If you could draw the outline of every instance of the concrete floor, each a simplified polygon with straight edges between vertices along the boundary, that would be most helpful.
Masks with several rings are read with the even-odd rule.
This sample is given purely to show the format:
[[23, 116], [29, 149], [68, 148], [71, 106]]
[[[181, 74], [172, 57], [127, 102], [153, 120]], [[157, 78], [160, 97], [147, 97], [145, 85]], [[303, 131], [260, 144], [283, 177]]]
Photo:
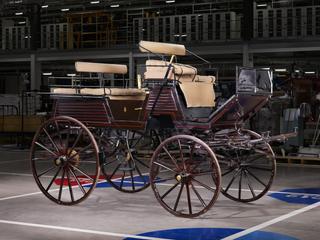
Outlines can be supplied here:
[[[265, 238], [253, 234], [259, 231], [264, 231], [282, 234], [292, 237], [283, 239], [319, 239], [320, 229], [319, 217], [320, 213], [320, 168], [308, 166], [290, 166], [284, 165], [278, 166], [277, 176], [269, 194], [273, 193], [278, 196], [284, 196], [287, 201], [282, 201], [270, 196], [265, 196], [254, 203], [246, 204], [231, 201], [221, 194], [211, 210], [198, 218], [192, 219], [179, 218], [170, 214], [161, 207], [155, 198], [151, 188], [135, 194], [125, 194], [111, 188], [96, 188], [86, 201], [78, 205], [69, 207], [57, 205], [46, 198], [39, 190], [32, 176], [29, 164], [28, 151], [20, 151], [0, 149], [0, 239], [11, 240], [24, 239], [41, 240], [45, 239], [50, 240], [74, 239], [78, 240], [91, 239], [99, 240], [104, 239], [142, 239], [137, 234], [159, 230], [182, 228], [232, 228], [247, 229], [226, 239], [282, 239], [278, 237], [271, 237]], [[278, 192], [289, 188], [291, 192], [303, 188], [311, 188], [316, 192], [302, 193], [290, 193]], [[188, 236], [181, 236], [177, 239], [192, 239]], [[208, 239], [199, 235], [195, 239]], [[145, 239], [155, 239], [150, 236]], [[295, 202], [300, 201], [304, 202], [299, 204]]]

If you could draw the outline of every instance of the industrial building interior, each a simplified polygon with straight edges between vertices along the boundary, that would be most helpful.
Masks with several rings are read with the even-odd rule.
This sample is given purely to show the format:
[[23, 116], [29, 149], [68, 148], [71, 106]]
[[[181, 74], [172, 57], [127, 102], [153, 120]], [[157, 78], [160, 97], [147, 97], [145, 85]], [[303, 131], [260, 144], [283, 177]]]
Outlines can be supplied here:
[[[320, 29], [320, 0], [59, 0], [0, 0], [0, 239], [8, 240], [29, 239], [172, 239], [180, 240], [253, 239], [319, 239], [320, 196]], [[36, 159], [50, 158], [50, 166], [40, 167]], [[250, 167], [251, 162], [257, 158], [267, 161]], [[265, 80], [268, 86], [261, 90], [260, 82]], [[166, 202], [167, 198], [173, 198], [173, 208]], [[93, 160], [96, 168], [91, 168], [87, 158]], [[173, 180], [168, 178], [168, 171], [174, 172]], [[253, 85], [243, 85], [248, 78]], [[213, 98], [208, 107], [208, 93]], [[194, 178], [205, 174], [200, 182]], [[162, 77], [147, 77], [161, 73]], [[191, 91], [184, 88], [188, 85], [193, 86]], [[201, 102], [191, 106], [194, 99]], [[46, 186], [40, 179], [47, 178]]]

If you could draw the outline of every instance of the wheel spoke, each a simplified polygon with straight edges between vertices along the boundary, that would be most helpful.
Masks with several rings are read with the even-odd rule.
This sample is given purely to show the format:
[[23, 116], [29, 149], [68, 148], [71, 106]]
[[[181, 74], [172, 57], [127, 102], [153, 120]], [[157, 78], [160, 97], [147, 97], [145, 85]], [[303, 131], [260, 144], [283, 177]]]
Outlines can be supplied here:
[[193, 160], [193, 156], [195, 145], [197, 143], [194, 142], [191, 147], [190, 150], [190, 160]]
[[188, 204], [189, 214], [192, 214], [192, 207], [191, 203], [190, 194], [189, 184], [187, 182], [186, 186], [187, 198]]
[[59, 151], [59, 150], [56, 144], [53, 140], [50, 135], [45, 128], [42, 128], [45, 133], [49, 139], [51, 143], [52, 143], [55, 148], [58, 153]]
[[246, 163], [246, 164], [254, 162], [256, 160], [258, 160], [265, 156], [265, 154], [262, 154], [258, 155], [252, 156], [244, 162]]
[[191, 187], [199, 200], [204, 208], [208, 207], [207, 206], [204, 201], [200, 194], [199, 193], [196, 189], [192, 182], [190, 183], [191, 185]]
[[78, 167], [71, 165], [71, 167], [75, 170], [79, 172], [89, 179], [93, 182], [94, 182], [94, 179], [87, 174]]
[[156, 183], [159, 182], [163, 182], [171, 180], [176, 180], [176, 178], [174, 177], [168, 177], [170, 178], [161, 179], [163, 178], [156, 179], [152, 182]]
[[55, 125], [56, 125], [56, 129], [58, 133], [60, 144], [61, 147], [63, 147], [62, 140], [62, 136], [61, 135], [59, 126], [57, 121], [54, 121]]
[[240, 172], [239, 186], [238, 191], [238, 199], [242, 200], [241, 199], [242, 184], [242, 169]]
[[[87, 150], [91, 147], [92, 143], [89, 144], [85, 147], [81, 148], [80, 150], [73, 154], [74, 155], [69, 156], [69, 161], [74, 159], [74, 157], [75, 157], [81, 153]], [[73, 148], [72, 152], [74, 150]]]
[[63, 186], [64, 182], [65, 170], [64, 168], [63, 171], [61, 179], [59, 191], [58, 200], [61, 201], [62, 193]]
[[178, 182], [174, 185], [163, 194], [160, 198], [163, 199], [172, 191], [181, 183], [179, 182]]
[[137, 165], [136, 163], [135, 167], [139, 175], [142, 179], [144, 183], [144, 185], [147, 185], [147, 183], [145, 179]]
[[137, 146], [140, 141], [144, 136], [142, 134], [137, 140], [131, 147], [134, 148]]
[[235, 168], [232, 168], [226, 172], [222, 173], [221, 176], [223, 176], [227, 175], [235, 170], [233, 169]]
[[133, 175], [133, 171], [131, 169], [130, 172], [131, 180], [132, 188], [133, 192], [135, 189], [135, 187]]
[[177, 162], [175, 158], [173, 158], [173, 157], [166, 148], [164, 145], [163, 148], [173, 163], [176, 167], [177, 169], [181, 170], [177, 164]]
[[154, 160], [154, 164], [162, 167], [172, 172], [177, 173], [177, 171], [175, 171], [168, 167], [158, 162], [155, 162]]
[[55, 166], [51, 167], [48, 169], [37, 175], [38, 179], [39, 178], [52, 170], [58, 167], [54, 165]]
[[106, 166], [118, 161], [119, 160], [115, 159], [110, 162], [103, 163], [103, 166]]
[[112, 178], [120, 167], [122, 165], [120, 164], [119, 163], [112, 173], [109, 178], [110, 178], [111, 181]]
[[37, 145], [48, 152], [57, 157], [58, 157], [58, 155], [46, 147], [40, 143], [36, 141], [35, 144]]
[[256, 195], [251, 185], [249, 177], [247, 173], [247, 170], [245, 170], [244, 173], [245, 178], [247, 179], [247, 183], [251, 193], [254, 198], [256, 197]]
[[122, 189], [124, 181], [125, 175], [126, 175], [124, 170], [123, 173], [120, 184], [120, 189]]
[[69, 145], [70, 133], [70, 126], [71, 124], [68, 120], [68, 128], [66, 140], [66, 144], [65, 148], [68, 149]]
[[149, 166], [139, 159], [137, 158], [135, 158], [135, 161], [139, 162], [139, 163], [147, 168], [150, 168], [150, 166]]
[[182, 192], [183, 191], [184, 183], [182, 183], [181, 186], [180, 190], [177, 197], [174, 207], [174, 211], [176, 211], [177, 208], [179, 203]]
[[240, 171], [239, 169], [237, 170], [236, 171], [233, 176], [231, 180], [225, 190], [225, 192], [227, 192], [236, 178], [238, 175]]
[[193, 180], [203, 187], [210, 191], [215, 192], [215, 190], [203, 183], [196, 179], [192, 177], [192, 181]]
[[266, 187], [268, 186], [264, 183], [250, 171], [251, 170], [245, 169], [248, 171], [249, 175], [250, 175], [257, 181], [265, 187]]
[[71, 167], [70, 170], [71, 173], [75, 179], [79, 187], [85, 196], [86, 192], [79, 180], [76, 175], [73, 169]]
[[69, 170], [67, 168], [66, 172], [68, 183], [69, 190], [72, 203], [73, 201], [74, 203], [74, 197], [72, 188], [70, 178]]
[[183, 170], [187, 169], [186, 168], [185, 163], [183, 156], [183, 154], [180, 140], [179, 139], [177, 140], [178, 144], [180, 153], [181, 160], [183, 164]]
[[71, 155], [74, 149], [78, 143], [83, 133], [83, 129], [81, 128], [76, 139], [73, 144], [70, 150], [68, 155], [70, 156], [70, 153]]
[[60, 166], [58, 170], [50, 182], [46, 189], [46, 192], [48, 192], [52, 185], [55, 180], [60, 172], [62, 168], [62, 166]]

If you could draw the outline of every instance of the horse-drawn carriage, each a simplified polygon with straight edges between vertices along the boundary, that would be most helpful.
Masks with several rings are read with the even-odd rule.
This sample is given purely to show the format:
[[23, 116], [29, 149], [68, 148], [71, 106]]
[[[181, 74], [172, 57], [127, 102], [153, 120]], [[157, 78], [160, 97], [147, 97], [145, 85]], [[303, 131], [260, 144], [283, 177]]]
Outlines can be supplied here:
[[[163, 56], [161, 60], [147, 59], [142, 88], [108, 88], [103, 86], [91, 88], [77, 83], [67, 87], [52, 87], [50, 95], [53, 100], [52, 117], [39, 128], [32, 143], [31, 160], [34, 177], [41, 191], [50, 199], [58, 204], [71, 205], [79, 203], [88, 197], [97, 184], [109, 184], [123, 192], [134, 193], [151, 186], [158, 201], [167, 210], [176, 216], [193, 217], [203, 214], [214, 204], [220, 192], [232, 200], [246, 202], [257, 200], [266, 194], [272, 183], [276, 169], [274, 153], [268, 143], [269, 137], [265, 138], [254, 132], [243, 128], [246, 121], [265, 105], [272, 93], [271, 73], [267, 70], [243, 68], [239, 69], [237, 81], [237, 92], [220, 107], [216, 107], [214, 87], [215, 76], [199, 76], [195, 67], [174, 62], [177, 56], [186, 55], [186, 48], [182, 45], [141, 41], [139, 45], [142, 52]], [[91, 72], [124, 74], [128, 71], [125, 65], [104, 64], [76, 62], [76, 70], [80, 72]], [[164, 60], [169, 56], [170, 61]]]

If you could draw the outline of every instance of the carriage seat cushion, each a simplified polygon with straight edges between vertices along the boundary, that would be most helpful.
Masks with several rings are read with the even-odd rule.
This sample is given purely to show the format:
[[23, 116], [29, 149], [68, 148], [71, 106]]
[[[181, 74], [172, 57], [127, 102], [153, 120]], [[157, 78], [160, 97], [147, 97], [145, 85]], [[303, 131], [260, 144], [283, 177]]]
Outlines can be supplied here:
[[[163, 79], [165, 76], [168, 68], [169, 62], [160, 60], [147, 60], [146, 63], [146, 71], [144, 75], [144, 79], [146, 80], [151, 79]], [[194, 78], [195, 77], [197, 73], [197, 69], [189, 65], [175, 63], [174, 62], [172, 70], [169, 72], [168, 79], [173, 80], [175, 76], [177, 80], [181, 77], [186, 75], [190, 76]]]
[[51, 93], [56, 94], [77, 94], [77, 90], [74, 88], [52, 88], [50, 89]]
[[80, 91], [81, 94], [94, 95], [101, 95], [120, 96], [144, 96], [146, 95], [146, 91], [144, 89], [132, 88], [123, 89], [123, 88], [84, 88], [80, 89]]
[[184, 96], [185, 100], [186, 100], [187, 108], [198, 107], [214, 107], [215, 105], [215, 94], [212, 83], [200, 82], [184, 82], [179, 84], [181, 90]]

